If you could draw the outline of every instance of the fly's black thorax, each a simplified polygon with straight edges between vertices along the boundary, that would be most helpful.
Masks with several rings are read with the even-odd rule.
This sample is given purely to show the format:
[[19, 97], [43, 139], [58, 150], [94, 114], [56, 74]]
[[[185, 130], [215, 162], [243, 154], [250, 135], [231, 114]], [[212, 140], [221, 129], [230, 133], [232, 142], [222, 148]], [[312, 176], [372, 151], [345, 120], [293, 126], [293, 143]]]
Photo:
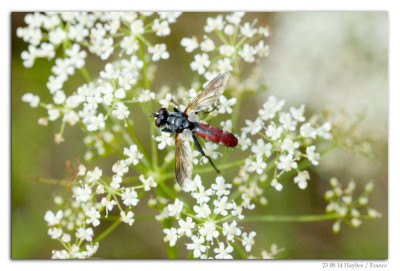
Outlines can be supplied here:
[[192, 129], [194, 126], [194, 124], [188, 120], [186, 115], [180, 112], [168, 112], [168, 115], [167, 120], [165, 126], [166, 130], [167, 130], [173, 133], [179, 133], [183, 131], [185, 129]]

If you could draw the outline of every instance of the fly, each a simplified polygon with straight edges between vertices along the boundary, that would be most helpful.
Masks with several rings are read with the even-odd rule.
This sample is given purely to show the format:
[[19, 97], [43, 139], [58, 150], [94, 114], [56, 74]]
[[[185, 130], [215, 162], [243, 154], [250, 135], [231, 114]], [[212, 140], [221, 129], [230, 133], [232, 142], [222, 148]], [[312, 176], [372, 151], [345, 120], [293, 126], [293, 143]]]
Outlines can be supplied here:
[[235, 147], [238, 143], [238, 139], [232, 134], [219, 128], [213, 127], [206, 124], [198, 123], [193, 116], [199, 112], [202, 111], [218, 101], [219, 98], [225, 89], [229, 79], [229, 74], [225, 73], [214, 78], [189, 104], [182, 113], [179, 109], [175, 107], [173, 112], [169, 111], [165, 108], [161, 108], [157, 113], [153, 113], [152, 116], [155, 117], [155, 125], [160, 128], [162, 132], [172, 133], [175, 134], [175, 173], [178, 184], [185, 189], [187, 183], [191, 180], [193, 171], [191, 146], [187, 136], [192, 137], [196, 147], [202, 155], [208, 159], [213, 167], [218, 173], [220, 172], [216, 167], [210, 157], [205, 154], [196, 136], [198, 136], [215, 143], [230, 147]]

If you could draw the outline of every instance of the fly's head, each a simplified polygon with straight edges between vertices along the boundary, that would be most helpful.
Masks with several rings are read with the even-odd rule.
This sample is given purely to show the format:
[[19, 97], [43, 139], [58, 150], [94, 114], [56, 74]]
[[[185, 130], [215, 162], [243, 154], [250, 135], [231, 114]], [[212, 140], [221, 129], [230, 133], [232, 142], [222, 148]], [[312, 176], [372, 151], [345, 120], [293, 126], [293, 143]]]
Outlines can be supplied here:
[[165, 108], [161, 108], [157, 113], [153, 113], [152, 116], [156, 118], [155, 120], [155, 124], [157, 127], [161, 127], [161, 126], [165, 125], [168, 117], [168, 112]]

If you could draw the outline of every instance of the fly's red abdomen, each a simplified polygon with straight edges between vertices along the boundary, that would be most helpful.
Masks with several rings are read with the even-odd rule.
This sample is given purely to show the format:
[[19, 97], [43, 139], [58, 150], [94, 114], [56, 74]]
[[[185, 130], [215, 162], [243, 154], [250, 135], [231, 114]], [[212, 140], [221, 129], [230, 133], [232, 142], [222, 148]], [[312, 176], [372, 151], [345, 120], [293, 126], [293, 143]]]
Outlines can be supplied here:
[[232, 134], [221, 129], [204, 124], [198, 123], [196, 128], [193, 131], [195, 135], [219, 144], [230, 147], [234, 147], [238, 144], [238, 139]]

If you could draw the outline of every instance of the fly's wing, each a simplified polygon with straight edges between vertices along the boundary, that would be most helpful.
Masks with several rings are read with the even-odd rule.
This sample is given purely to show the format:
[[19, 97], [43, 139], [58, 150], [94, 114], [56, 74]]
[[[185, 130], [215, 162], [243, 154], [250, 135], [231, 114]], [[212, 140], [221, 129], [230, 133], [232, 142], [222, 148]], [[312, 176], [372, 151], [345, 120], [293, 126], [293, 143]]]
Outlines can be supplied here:
[[229, 74], [225, 73], [217, 76], [195, 97], [187, 107], [184, 112], [184, 113], [188, 115], [191, 113], [195, 113], [203, 110], [211, 105], [215, 102], [217, 102], [220, 96], [223, 92], [228, 82], [229, 78]]
[[177, 133], [175, 139], [175, 171], [176, 179], [178, 183], [184, 190], [187, 186], [188, 182], [190, 182], [192, 177], [193, 167], [192, 161], [193, 159], [190, 141], [185, 140], [183, 133]]

